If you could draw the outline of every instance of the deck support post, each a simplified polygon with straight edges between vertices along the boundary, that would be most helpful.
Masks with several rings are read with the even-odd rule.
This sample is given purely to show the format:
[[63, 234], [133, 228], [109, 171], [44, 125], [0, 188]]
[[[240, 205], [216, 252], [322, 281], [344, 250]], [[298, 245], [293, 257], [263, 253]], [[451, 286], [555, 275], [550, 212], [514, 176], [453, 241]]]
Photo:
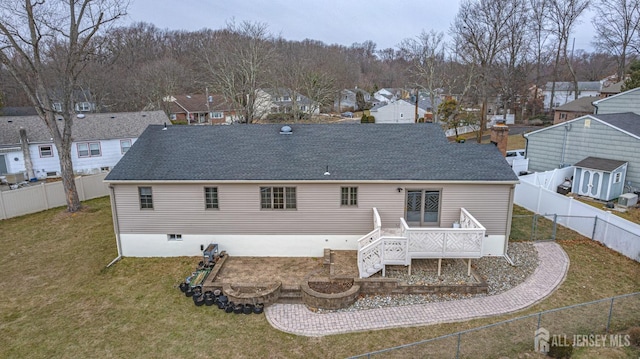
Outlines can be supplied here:
[[471, 258], [469, 258], [468, 261], [468, 268], [467, 275], [470, 276], [471, 274]]
[[439, 258], [438, 261], [438, 278], [441, 274], [441, 266], [442, 258]]

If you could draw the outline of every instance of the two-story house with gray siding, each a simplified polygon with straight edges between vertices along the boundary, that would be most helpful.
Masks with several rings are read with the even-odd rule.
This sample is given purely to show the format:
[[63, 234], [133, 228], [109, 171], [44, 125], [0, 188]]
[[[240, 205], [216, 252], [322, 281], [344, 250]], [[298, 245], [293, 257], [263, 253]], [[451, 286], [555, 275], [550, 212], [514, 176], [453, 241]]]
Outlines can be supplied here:
[[[495, 145], [449, 143], [439, 125], [430, 124], [388, 125], [334, 124], [296, 124], [291, 126], [269, 125], [192, 127], [188, 126], [150, 126], [104, 180], [110, 185], [116, 238], [120, 256], [176, 256], [201, 254], [201, 247], [214, 242], [233, 256], [322, 256], [324, 248], [351, 250], [370, 244], [358, 242], [375, 228], [397, 233], [393, 243], [402, 243], [398, 236], [412, 228], [436, 230], [414, 234], [416, 241], [442, 248], [443, 243], [451, 243], [447, 250], [460, 252], [458, 257], [501, 256], [505, 254], [510, 229], [514, 188], [519, 181]], [[455, 236], [460, 240], [456, 248], [450, 238]], [[472, 239], [474, 248], [466, 247], [467, 241]]]
[[634, 187], [640, 187], [640, 133], [640, 115], [632, 112], [625, 113], [599, 114], [588, 115], [549, 127], [525, 134], [527, 141], [526, 155], [529, 160], [529, 169], [533, 171], [546, 171], [573, 165], [589, 157], [628, 162], [626, 181], [631, 181]]

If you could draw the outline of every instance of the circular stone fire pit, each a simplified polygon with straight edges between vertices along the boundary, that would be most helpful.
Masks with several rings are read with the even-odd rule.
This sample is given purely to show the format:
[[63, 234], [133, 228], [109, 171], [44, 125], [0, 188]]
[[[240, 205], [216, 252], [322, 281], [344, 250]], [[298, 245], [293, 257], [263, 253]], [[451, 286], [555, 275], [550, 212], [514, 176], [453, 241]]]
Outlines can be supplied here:
[[310, 274], [301, 285], [302, 295], [302, 299], [306, 306], [313, 310], [318, 309], [336, 310], [348, 307], [354, 303], [358, 297], [360, 292], [360, 286], [354, 283], [353, 279], [334, 279], [324, 278], [320, 279], [316, 278], [310, 281]]

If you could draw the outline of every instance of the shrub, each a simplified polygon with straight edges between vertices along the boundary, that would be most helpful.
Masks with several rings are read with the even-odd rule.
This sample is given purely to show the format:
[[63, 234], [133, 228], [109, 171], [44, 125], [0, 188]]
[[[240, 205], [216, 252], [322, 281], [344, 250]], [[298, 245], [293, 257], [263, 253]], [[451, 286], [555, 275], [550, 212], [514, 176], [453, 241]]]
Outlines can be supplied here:
[[573, 351], [573, 344], [570, 340], [565, 344], [567, 345], [562, 346], [554, 345], [555, 343], [551, 342], [549, 346], [549, 352], [546, 354], [550, 357], [555, 358], [571, 358]]
[[363, 113], [361, 119], [361, 123], [375, 123], [375, 117], [370, 115], [367, 115]]

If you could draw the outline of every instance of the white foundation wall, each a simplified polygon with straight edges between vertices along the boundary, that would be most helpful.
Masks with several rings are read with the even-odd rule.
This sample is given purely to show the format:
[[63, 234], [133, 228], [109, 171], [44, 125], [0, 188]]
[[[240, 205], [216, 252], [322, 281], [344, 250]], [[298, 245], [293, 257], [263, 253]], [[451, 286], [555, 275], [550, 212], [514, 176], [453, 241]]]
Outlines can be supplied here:
[[483, 256], [503, 256], [505, 253], [505, 248], [506, 236], [502, 235], [490, 235], [483, 238], [482, 253]]
[[122, 247], [122, 255], [126, 257], [156, 257], [197, 256], [202, 255], [201, 245], [205, 247], [211, 243], [217, 243], [220, 251], [224, 251], [233, 256], [262, 256], [285, 257], [323, 257], [325, 248], [336, 250], [357, 250], [357, 240], [362, 236], [352, 235], [221, 235], [182, 235], [182, 241], [168, 240], [167, 234], [121, 234], [120, 239]]

